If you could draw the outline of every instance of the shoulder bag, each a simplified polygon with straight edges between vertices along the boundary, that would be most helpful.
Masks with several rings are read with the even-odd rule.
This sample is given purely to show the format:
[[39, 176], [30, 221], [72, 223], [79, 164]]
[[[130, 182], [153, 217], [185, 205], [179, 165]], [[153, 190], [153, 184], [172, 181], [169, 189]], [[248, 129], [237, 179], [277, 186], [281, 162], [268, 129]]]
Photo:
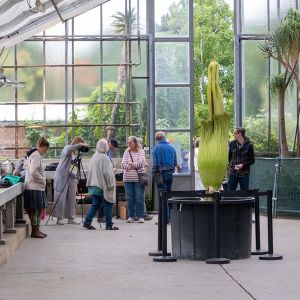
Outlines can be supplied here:
[[[135, 168], [136, 171], [138, 175], [139, 183], [145, 186], [148, 186], [148, 177], [146, 173], [144, 172], [138, 172], [137, 168]], [[132, 161], [134, 163], [132, 156], [130, 151], [128, 151]]]

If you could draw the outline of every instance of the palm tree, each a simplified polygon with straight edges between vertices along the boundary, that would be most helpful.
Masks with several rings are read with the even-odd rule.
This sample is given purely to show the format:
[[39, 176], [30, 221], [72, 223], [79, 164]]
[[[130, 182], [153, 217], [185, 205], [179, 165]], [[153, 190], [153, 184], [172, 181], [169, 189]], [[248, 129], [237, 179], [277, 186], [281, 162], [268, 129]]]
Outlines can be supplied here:
[[[112, 108], [110, 124], [115, 124], [116, 120], [117, 112], [121, 96], [121, 91], [124, 85], [126, 76], [127, 66], [129, 59], [129, 50], [131, 46], [130, 42], [124, 41], [122, 48], [121, 61], [120, 65], [118, 68], [117, 89], [116, 90], [115, 103]], [[114, 18], [112, 25], [114, 28], [114, 32], [127, 37], [129, 37], [133, 31], [137, 28], [137, 19], [136, 14], [134, 8], [130, 11], [126, 11], [125, 14], [121, 12], [117, 12], [117, 13], [111, 17]], [[115, 127], [110, 125], [107, 129], [107, 138], [109, 139], [115, 137]]]
[[[287, 73], [291, 75], [295, 81], [298, 89], [300, 92], [300, 83], [299, 70], [295, 67], [298, 65], [298, 61], [300, 52], [300, 11], [295, 9], [290, 9], [287, 14], [285, 18], [281, 21], [279, 25], [273, 33], [267, 36], [266, 40], [263, 44], [259, 46], [262, 52], [266, 58], [272, 58], [279, 62], [280, 65], [285, 69]], [[295, 138], [295, 142], [297, 138], [297, 155], [300, 156], [300, 139], [299, 124], [300, 102], [300, 98], [298, 94], [298, 103], [297, 124]]]
[[287, 71], [283, 74], [278, 74], [273, 76], [270, 80], [270, 90], [272, 95], [277, 98], [279, 103], [278, 107], [279, 121], [279, 133], [280, 153], [280, 157], [289, 157], [289, 154], [286, 134], [285, 119], [285, 94], [288, 87], [291, 82], [291, 75], [288, 76], [288, 72]]

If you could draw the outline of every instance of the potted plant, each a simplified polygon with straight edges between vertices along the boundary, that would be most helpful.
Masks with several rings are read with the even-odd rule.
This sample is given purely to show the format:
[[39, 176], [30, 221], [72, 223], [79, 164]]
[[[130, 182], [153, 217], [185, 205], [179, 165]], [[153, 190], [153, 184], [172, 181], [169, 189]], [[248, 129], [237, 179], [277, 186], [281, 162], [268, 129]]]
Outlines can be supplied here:
[[[208, 119], [202, 122], [200, 132], [200, 140], [198, 156], [198, 167], [200, 176], [203, 183], [208, 192], [218, 191], [222, 183], [227, 169], [228, 161], [228, 131], [229, 119], [228, 114], [224, 111], [223, 96], [218, 82], [219, 76], [219, 64], [214, 60], [210, 62], [208, 69], [208, 86], [207, 90], [208, 108], [209, 113]], [[215, 202], [209, 201], [199, 201], [199, 193], [196, 191], [189, 193], [192, 197], [175, 197], [168, 202], [172, 205], [171, 220], [172, 253], [180, 259], [205, 260], [209, 258], [215, 257], [215, 213], [214, 215]], [[253, 199], [233, 197], [234, 199], [228, 198], [219, 202], [220, 222], [220, 253], [222, 257], [233, 259], [249, 258], [251, 254], [252, 212], [252, 207]]]

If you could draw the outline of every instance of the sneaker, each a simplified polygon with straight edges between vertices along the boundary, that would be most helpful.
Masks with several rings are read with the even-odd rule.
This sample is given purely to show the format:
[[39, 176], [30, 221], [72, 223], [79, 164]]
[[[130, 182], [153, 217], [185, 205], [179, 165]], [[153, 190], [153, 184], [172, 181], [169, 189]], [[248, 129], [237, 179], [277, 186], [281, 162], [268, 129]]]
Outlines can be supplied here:
[[85, 224], [84, 222], [83, 227], [89, 230], [95, 230], [97, 229], [93, 226], [89, 224]]
[[148, 221], [153, 219], [153, 216], [148, 214], [146, 214], [144, 218], [145, 221]]
[[74, 219], [68, 219], [68, 224], [80, 225], [81, 223], [81, 221]]
[[58, 218], [57, 220], [57, 224], [60, 225], [64, 225], [63, 219], [62, 218]]
[[127, 223], [133, 223], [134, 221], [134, 219], [130, 217], [127, 219]]
[[105, 230], [119, 230], [119, 228], [115, 226], [106, 226]]
[[138, 223], [144, 223], [144, 218], [139, 218]]

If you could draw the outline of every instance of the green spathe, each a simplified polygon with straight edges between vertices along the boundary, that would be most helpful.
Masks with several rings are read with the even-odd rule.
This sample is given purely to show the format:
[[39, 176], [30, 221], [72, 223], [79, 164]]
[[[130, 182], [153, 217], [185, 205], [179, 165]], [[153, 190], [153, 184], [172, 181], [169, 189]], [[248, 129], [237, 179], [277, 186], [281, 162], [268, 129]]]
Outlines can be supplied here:
[[208, 83], [207, 94], [209, 114], [208, 120], [201, 123], [200, 138], [198, 161], [198, 166], [199, 172], [202, 182], [207, 189], [211, 187], [218, 190], [221, 185], [227, 168], [228, 160], [228, 115], [224, 111], [224, 106], [222, 93], [218, 83], [219, 73], [219, 64], [215, 61], [211, 61], [208, 68]]

